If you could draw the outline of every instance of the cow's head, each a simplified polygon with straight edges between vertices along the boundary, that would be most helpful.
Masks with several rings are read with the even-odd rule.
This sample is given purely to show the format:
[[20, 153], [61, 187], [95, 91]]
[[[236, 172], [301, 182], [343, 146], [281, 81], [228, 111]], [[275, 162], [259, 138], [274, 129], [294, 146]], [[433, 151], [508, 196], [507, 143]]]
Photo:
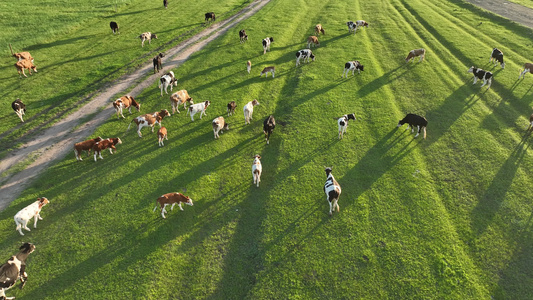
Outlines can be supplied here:
[[32, 253], [35, 249], [36, 248], [34, 244], [28, 243], [27, 242], [23, 244], [19, 249], [23, 253], [28, 254]]
[[261, 104], [255, 99], [252, 101], [252, 104], [253, 106]]
[[159, 112], [159, 117], [161, 117], [161, 119], [165, 117], [166, 116], [171, 116], [171, 115], [167, 109], [164, 109]]
[[157, 39], [157, 35], [153, 33], [151, 35], [151, 39]]
[[208, 100], [204, 102], [205, 108], [204, 106], [204, 110], [207, 109], [207, 108], [210, 104], [211, 102]]
[[39, 202], [39, 208], [41, 208], [50, 202], [49, 201], [46, 197], [45, 197], [41, 197], [43, 198], [37, 198], [37, 199]]
[[332, 172], [332, 168], [330, 167], [325, 167], [325, 171], [327, 176], [330, 176], [328, 175]]
[[315, 61], [315, 55], [311, 53], [310, 56], [310, 58], [313, 60], [311, 61]]

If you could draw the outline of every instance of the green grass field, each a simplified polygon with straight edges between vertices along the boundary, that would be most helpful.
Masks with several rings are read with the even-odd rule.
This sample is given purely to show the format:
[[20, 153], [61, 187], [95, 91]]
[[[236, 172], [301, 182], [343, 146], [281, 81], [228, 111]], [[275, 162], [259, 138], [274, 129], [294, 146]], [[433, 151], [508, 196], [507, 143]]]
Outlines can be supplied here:
[[[517, 81], [520, 67], [533, 56], [530, 30], [456, 0], [327, 1], [274, 1], [193, 56], [175, 71], [179, 89], [186, 89], [196, 102], [211, 100], [206, 117], [191, 122], [185, 111], [162, 120], [170, 135], [163, 148], [158, 147], [156, 135], [144, 127], [142, 139], [127, 125], [137, 113], [120, 120], [113, 115], [93, 136], [120, 137], [123, 141], [115, 155], [103, 152], [104, 160], [76, 162], [72, 154], [50, 168], [0, 215], [0, 251], [6, 260], [24, 240], [38, 245], [28, 261], [29, 280], [23, 291], [12, 289], [7, 294], [22, 299], [491, 299], [531, 299], [533, 293], [532, 179], [531, 136], [526, 130], [532, 102], [533, 75]], [[21, 237], [14, 229], [13, 214], [42, 195], [52, 201], [43, 209], [38, 228]], [[9, 65], [4, 73], [2, 105], [39, 80], [33, 94], [39, 95], [50, 75], [44, 69], [29, 79], [19, 80]], [[168, 192], [181, 192], [193, 198], [195, 205], [169, 211], [165, 220], [154, 209], [156, 197]], [[323, 190], [325, 165], [333, 167], [333, 174], [342, 187], [339, 212], [330, 217]], [[306, 47], [305, 41], [319, 22], [327, 32], [319, 37], [321, 46], [313, 50], [317, 60], [295, 68], [295, 52]], [[168, 96], [161, 97], [155, 83], [137, 97], [144, 113], [170, 108]], [[426, 141], [395, 125], [407, 113], [423, 114], [429, 121]], [[71, 85], [82, 96], [111, 81], [90, 56], [84, 64], [95, 67], [91, 78]], [[73, 29], [79, 37], [92, 33], [85, 24], [102, 24], [101, 35], [113, 40], [107, 25], [111, 11], [89, 17]], [[491, 89], [472, 84], [472, 74], [466, 72], [472, 64], [495, 73]], [[131, 56], [123, 61], [146, 61], [137, 39], [108, 43], [120, 49], [131, 47]], [[68, 83], [47, 91], [48, 107], [61, 107], [62, 94], [74, 89]], [[358, 119], [350, 124], [343, 140], [337, 138], [336, 118], [354, 111]], [[262, 156], [263, 173], [259, 189], [252, 185], [251, 166], [254, 153]], [[261, 122], [272, 113], [278, 123], [269, 145], [265, 145]], [[223, 114], [231, 129], [214, 141], [210, 121]], [[14, 141], [25, 135], [26, 126], [12, 130], [16, 116], [5, 108], [4, 119], [14, 120], [3, 128]], [[344, 62], [359, 59], [366, 71], [342, 80]], [[423, 47], [428, 51], [424, 62], [404, 63], [408, 50]], [[488, 60], [494, 46], [505, 52], [506, 68], [494, 67]], [[251, 125], [244, 125], [242, 106], [253, 99], [258, 99]], [[345, 21], [364, 19], [371, 25], [350, 35]], [[262, 55], [261, 38], [274, 36], [271, 52]], [[146, 13], [136, 14], [159, 31], [166, 29]], [[274, 64], [277, 77], [259, 78], [261, 69]], [[226, 104], [233, 99], [238, 104], [236, 116], [226, 117]], [[119, 13], [147, 9], [132, 2], [120, 8]], [[246, 44], [240, 44], [237, 37], [240, 28], [245, 28], [250, 38]], [[109, 51], [105, 46], [94, 45], [94, 57]], [[68, 75], [67, 69], [56, 68], [55, 80]], [[114, 77], [130, 69], [119, 64]], [[235, 1], [225, 7], [227, 12], [243, 3]], [[197, 0], [203, 11], [214, 4]], [[245, 61], [252, 60], [252, 74], [246, 72]], [[62, 44], [50, 37], [50, 49]], [[11, 64], [13, 58], [0, 61], [3, 66]], [[63, 105], [74, 108], [75, 98]], [[188, 30], [172, 24], [178, 33]]]

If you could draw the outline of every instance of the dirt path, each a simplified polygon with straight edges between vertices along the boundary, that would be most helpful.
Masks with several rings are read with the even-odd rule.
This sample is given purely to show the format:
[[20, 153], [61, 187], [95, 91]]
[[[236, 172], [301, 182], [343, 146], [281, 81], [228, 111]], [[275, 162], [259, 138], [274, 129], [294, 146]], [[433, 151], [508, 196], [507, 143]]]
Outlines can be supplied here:
[[464, 0], [486, 10], [494, 13], [511, 20], [528, 27], [533, 28], [533, 9], [528, 8], [521, 5], [503, 0]]
[[[133, 73], [121, 77], [115, 85], [104, 90], [76, 112], [68, 116], [40, 134], [38, 137], [22, 146], [0, 162], [0, 173], [5, 172], [30, 155], [39, 157], [23, 170], [7, 179], [0, 188], [0, 211], [7, 207], [13, 200], [17, 198], [28, 184], [52, 163], [69, 155], [73, 155], [73, 143], [84, 140], [94, 133], [95, 129], [106, 121], [115, 113], [111, 103], [111, 97], [135, 85], [134, 89], [128, 94], [134, 97], [154, 83], [161, 75], [156, 74], [137, 84], [141, 79], [152, 72], [153, 66], [151, 62]], [[256, 0], [248, 6], [233, 16], [221, 22], [213, 24], [208, 28], [166, 52], [166, 56], [163, 62], [165, 72], [178, 67], [188, 59], [190, 55], [199, 50], [237, 24], [253, 15], [266, 5], [270, 0]], [[80, 125], [81, 119], [95, 113], [94, 117]], [[71, 129], [79, 126], [75, 131]], [[102, 107], [106, 108], [101, 111]]]

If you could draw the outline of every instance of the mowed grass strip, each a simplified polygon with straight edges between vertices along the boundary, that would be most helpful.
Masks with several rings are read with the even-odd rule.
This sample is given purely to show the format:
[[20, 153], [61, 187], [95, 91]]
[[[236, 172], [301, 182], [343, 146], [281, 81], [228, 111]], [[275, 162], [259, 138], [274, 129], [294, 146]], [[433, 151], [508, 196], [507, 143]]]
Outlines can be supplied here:
[[[30, 240], [38, 245], [27, 266], [31, 279], [23, 291], [9, 290], [14, 297], [71, 299], [82, 294], [101, 298], [258, 299], [297, 298], [313, 299], [336, 298], [441, 298], [445, 299], [524, 298], [531, 294], [531, 217], [528, 145], [530, 140], [523, 130], [528, 125], [521, 108], [528, 105], [529, 78], [516, 82], [520, 60], [530, 54], [526, 51], [510, 49], [506, 69], [495, 72], [494, 84], [488, 91], [472, 84], [472, 74], [465, 73], [471, 62], [487, 64], [494, 41], [526, 39], [528, 31], [515, 25], [481, 34], [464, 29], [480, 18], [494, 18], [478, 11], [470, 12], [453, 2], [396, 1], [386, 2], [343, 3], [338, 1], [272, 1], [264, 9], [194, 55], [176, 71], [179, 89], [186, 89], [196, 102], [211, 100], [206, 116], [192, 122], [183, 110], [162, 121], [170, 136], [164, 147], [158, 147], [156, 135], [145, 127], [140, 139], [134, 129], [126, 130], [134, 114], [121, 121], [114, 116], [93, 135], [122, 138], [116, 154], [103, 153], [104, 160], [77, 162], [70, 156], [54, 166], [0, 215], [1, 253], [11, 253], [18, 242]], [[38, 196], [47, 196], [52, 202], [44, 208], [39, 227], [21, 238], [15, 231], [11, 216]], [[170, 211], [164, 221], [158, 211], [152, 212], [157, 196], [176, 190], [192, 197], [194, 205]], [[339, 201], [341, 212], [330, 217], [322, 188], [325, 181], [324, 166], [330, 166], [343, 191]], [[295, 67], [295, 52], [306, 47], [305, 42], [317, 23], [323, 24], [327, 34], [318, 36], [322, 46], [313, 50], [317, 60]], [[394, 127], [410, 111], [428, 117], [428, 139]], [[138, 96], [144, 113], [170, 108], [168, 95], [161, 97], [155, 84]], [[354, 111], [356, 115], [342, 141], [337, 138], [336, 118]], [[251, 164], [254, 154], [262, 155], [263, 173], [259, 189], [252, 185]], [[273, 113], [278, 123], [269, 145], [265, 144], [261, 121]], [[222, 114], [231, 128], [214, 141], [210, 120]], [[341, 79], [344, 62], [357, 59], [365, 66], [365, 72]], [[425, 62], [404, 63], [408, 50], [422, 47], [428, 50]], [[251, 125], [244, 125], [242, 106], [253, 99], [259, 99]], [[348, 35], [347, 20], [365, 19], [371, 26]], [[276, 78], [258, 78], [263, 66], [276, 66]], [[262, 55], [261, 39], [273, 35], [272, 51]], [[238, 104], [236, 116], [226, 117], [226, 104], [233, 99]], [[244, 27], [251, 39], [240, 45], [237, 32]], [[246, 60], [252, 60], [252, 74], [246, 73]], [[460, 18], [452, 16], [458, 9]]]

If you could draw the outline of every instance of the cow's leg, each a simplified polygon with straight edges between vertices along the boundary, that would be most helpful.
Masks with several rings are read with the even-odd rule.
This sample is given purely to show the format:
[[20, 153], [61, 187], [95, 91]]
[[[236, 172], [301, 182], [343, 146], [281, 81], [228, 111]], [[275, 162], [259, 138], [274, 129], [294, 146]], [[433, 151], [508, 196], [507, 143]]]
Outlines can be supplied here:
[[110, 154], [113, 154], [112, 148], [109, 148]]
[[166, 218], [165, 215], [166, 211], [165, 208], [167, 204], [164, 204], [161, 210], [161, 214], [164, 219]]
[[418, 130], [417, 128], [417, 134], [415, 135], [415, 139], [420, 133], [420, 125], [417, 125]]
[[95, 151], [94, 154], [94, 160], [96, 163], [97, 159], [97, 151]]
[[23, 73], [24, 77], [28, 77], [27, 76], [25, 73], [24, 68], [22, 70], [22, 75]]
[[16, 228], [16, 230], [22, 235], [24, 235], [22, 231], [22, 223], [21, 225], [20, 221], [15, 220], [17, 221], [15, 221], [17, 225]]
[[29, 221], [30, 220], [23, 220], [23, 228], [28, 231], [31, 231], [28, 227], [27, 225]]
[[178, 205], [181, 211], [183, 211], [182, 205], [181, 201]]
[[37, 221], [39, 220], [39, 214], [38, 214], [34, 216], [34, 228], [37, 228], [36, 223], [37, 225]]
[[474, 80], [473, 84], [475, 85], [477, 83], [477, 79], [478, 79], [476, 75], [474, 78]]
[[332, 204], [330, 200], [329, 201], [329, 197], [328, 196], [327, 200], [329, 204], [330, 208], [329, 213], [330, 217], [332, 214]]
[[483, 84], [480, 86], [482, 87], [486, 85], [487, 81], [486, 79], [483, 79]]
[[99, 158], [102, 159], [103, 159], [103, 158], [101, 154], [102, 151], [99, 151]]

